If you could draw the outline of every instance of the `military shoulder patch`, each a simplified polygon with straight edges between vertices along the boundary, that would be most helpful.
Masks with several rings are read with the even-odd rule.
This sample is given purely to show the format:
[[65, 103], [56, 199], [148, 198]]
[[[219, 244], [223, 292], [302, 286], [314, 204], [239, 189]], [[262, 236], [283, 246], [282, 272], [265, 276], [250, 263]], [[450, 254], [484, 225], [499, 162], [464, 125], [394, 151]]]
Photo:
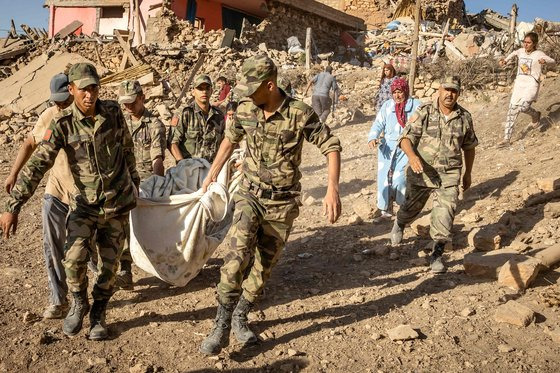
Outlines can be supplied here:
[[179, 117], [177, 116], [173, 116], [170, 123], [172, 125], [170, 126], [176, 127], [179, 121]]
[[48, 141], [50, 140], [52, 135], [52, 131], [51, 129], [47, 129], [45, 132], [43, 137], [43, 141]]

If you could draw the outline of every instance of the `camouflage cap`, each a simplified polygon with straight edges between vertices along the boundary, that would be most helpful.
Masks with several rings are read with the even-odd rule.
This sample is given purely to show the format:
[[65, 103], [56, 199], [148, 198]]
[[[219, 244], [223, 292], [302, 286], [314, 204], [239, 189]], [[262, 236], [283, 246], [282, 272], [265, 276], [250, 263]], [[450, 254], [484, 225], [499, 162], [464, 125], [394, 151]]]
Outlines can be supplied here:
[[278, 78], [277, 84], [279, 88], [289, 95], [291, 94], [291, 83], [289, 79], [284, 76]]
[[197, 76], [196, 77], [193, 82], [193, 88], [195, 88], [205, 83], [210, 85], [211, 87], [213, 86], [211, 78], [207, 75], [201, 74]]
[[241, 68], [241, 78], [234, 89], [234, 93], [242, 97], [247, 97], [252, 95], [258, 88], [262, 82], [277, 74], [277, 68], [273, 61], [267, 55], [258, 55], [245, 60]]
[[443, 88], [452, 89], [459, 91], [461, 90], [461, 81], [459, 77], [455, 76], [447, 76], [441, 81], [441, 85]]
[[69, 82], [73, 82], [80, 90], [92, 84], [99, 85], [99, 77], [95, 67], [88, 63], [76, 63], [70, 67], [68, 74], [68, 78]]
[[126, 80], [120, 83], [118, 94], [118, 103], [123, 104], [133, 103], [136, 99], [137, 95], [143, 93], [140, 83], [136, 80], [132, 81]]

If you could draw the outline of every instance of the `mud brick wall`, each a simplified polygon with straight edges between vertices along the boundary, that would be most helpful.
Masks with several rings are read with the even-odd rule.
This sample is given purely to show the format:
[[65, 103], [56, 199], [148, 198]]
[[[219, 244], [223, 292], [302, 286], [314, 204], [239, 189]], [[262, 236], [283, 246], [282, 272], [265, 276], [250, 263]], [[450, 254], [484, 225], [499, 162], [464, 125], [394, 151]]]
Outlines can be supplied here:
[[[392, 6], [390, 0], [317, 0], [322, 3], [345, 12], [349, 14], [363, 18], [368, 26], [378, 27], [383, 26], [389, 21], [392, 16]], [[422, 0], [423, 9], [423, 13], [426, 20], [432, 20], [438, 22], [442, 22], [448, 18], [457, 18], [461, 23], [464, 18], [464, 0]]]

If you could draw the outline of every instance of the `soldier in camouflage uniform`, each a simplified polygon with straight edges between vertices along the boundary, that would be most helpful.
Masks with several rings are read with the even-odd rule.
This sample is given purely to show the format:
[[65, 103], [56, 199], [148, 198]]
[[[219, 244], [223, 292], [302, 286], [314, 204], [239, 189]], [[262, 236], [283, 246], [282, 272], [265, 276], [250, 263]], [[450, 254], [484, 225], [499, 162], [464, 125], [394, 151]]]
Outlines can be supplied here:
[[81, 329], [83, 319], [89, 308], [87, 293], [87, 255], [92, 252], [92, 236], [96, 242], [101, 264], [92, 294], [94, 300], [90, 314], [90, 339], [99, 341], [108, 337], [105, 316], [107, 304], [112, 294], [115, 275], [125, 238], [125, 227], [128, 221], [128, 212], [135, 207], [137, 188], [139, 181], [133, 150], [133, 143], [121, 110], [116, 102], [98, 100], [99, 88], [99, 78], [94, 66], [86, 63], [78, 63], [71, 67], [68, 74], [70, 94], [74, 96], [74, 103], [55, 117], [45, 132], [41, 143], [26, 165], [11, 193], [6, 212], [0, 218], [0, 225], [7, 239], [11, 230], [15, 231], [20, 210], [24, 203], [32, 196], [44, 174], [51, 168], [60, 149], [66, 153], [75, 185], [70, 202], [70, 211], [67, 221], [67, 234], [64, 264], [68, 287], [72, 293], [73, 301], [70, 311], [64, 320], [63, 331], [68, 336], [76, 335]]
[[215, 354], [228, 344], [230, 328], [241, 343], [256, 343], [256, 335], [248, 328], [247, 315], [262, 290], [285, 246], [294, 220], [299, 214], [298, 196], [301, 189], [299, 165], [304, 141], [312, 142], [328, 159], [328, 185], [324, 203], [324, 208], [330, 222], [334, 223], [339, 218], [341, 206], [338, 190], [341, 145], [338, 138], [332, 135], [329, 128], [321, 122], [311, 107], [286, 95], [277, 85], [277, 68], [271, 59], [265, 56], [256, 56], [245, 61], [242, 66], [242, 78], [234, 90], [244, 99], [240, 101], [232, 125], [228, 130], [208, 175], [203, 183], [203, 192], [214, 181], [235, 147], [245, 137], [247, 144], [242, 170], [243, 178], [240, 188], [234, 197], [235, 209], [233, 220], [231, 251], [225, 256], [217, 291], [218, 309], [213, 329], [201, 345], [201, 352], [208, 355]]
[[421, 211], [430, 196], [433, 195], [433, 207], [431, 213], [430, 234], [434, 243], [430, 261], [432, 273], [441, 273], [446, 271], [442, 258], [445, 244], [451, 241], [451, 233], [459, 192], [459, 186], [463, 163], [462, 158], [463, 152], [465, 159], [465, 172], [462, 180], [463, 190], [469, 189], [471, 182], [471, 173], [475, 156], [475, 148], [478, 142], [473, 126], [471, 114], [457, 103], [461, 88], [460, 79], [456, 77], [448, 77], [442, 82], [437, 99], [433, 102], [420, 106], [409, 121], [400, 138], [400, 146], [409, 158], [405, 201], [398, 212], [391, 234], [392, 244], [396, 245], [401, 242], [405, 225], [411, 223]]
[[[138, 81], [124, 81], [119, 85], [118, 102], [124, 106], [125, 118], [134, 143], [134, 151], [136, 162], [136, 168], [142, 181], [153, 174], [163, 176], [164, 172], [164, 168], [163, 163], [166, 145], [165, 128], [162, 122], [155, 116], [144, 106], [145, 98], [141, 85]], [[129, 290], [133, 290], [133, 283], [131, 267], [132, 265], [132, 259], [130, 251], [129, 240], [130, 235], [128, 231], [127, 238], [120, 262], [120, 269], [117, 274], [116, 285], [123, 289]]]
[[212, 163], [216, 155], [219, 146], [224, 136], [225, 126], [225, 121], [224, 114], [217, 108], [210, 105], [210, 99], [212, 91], [212, 83], [210, 78], [206, 75], [198, 75], [194, 80], [192, 93], [194, 97], [194, 103], [181, 109], [172, 119], [171, 151], [177, 162], [183, 159], [194, 158], [203, 158]]

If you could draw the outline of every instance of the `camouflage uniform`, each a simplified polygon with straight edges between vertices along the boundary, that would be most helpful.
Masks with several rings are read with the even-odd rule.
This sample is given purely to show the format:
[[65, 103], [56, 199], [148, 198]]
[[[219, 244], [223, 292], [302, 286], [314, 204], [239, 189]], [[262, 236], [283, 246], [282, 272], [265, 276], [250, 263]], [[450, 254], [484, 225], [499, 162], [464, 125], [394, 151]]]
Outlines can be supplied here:
[[[221, 142], [224, 138], [225, 124], [225, 119], [224, 115], [218, 108], [211, 106], [207, 115], [196, 103], [190, 105], [180, 109], [171, 120], [172, 130], [170, 144], [177, 144], [184, 159], [193, 158], [203, 158], [212, 163], [216, 155]], [[193, 86], [197, 88], [200, 84], [205, 83], [212, 85], [210, 78], [205, 75], [199, 75], [194, 81]]]
[[37, 149], [25, 166], [8, 202], [8, 212], [19, 213], [22, 206], [33, 194], [44, 175], [52, 166], [59, 151], [64, 150], [68, 157], [71, 171], [76, 187], [72, 194], [70, 205], [71, 210], [67, 220], [67, 234], [64, 263], [69, 291], [78, 292], [87, 289], [88, 282], [86, 274], [87, 252], [92, 253], [91, 238], [95, 235], [101, 261], [101, 269], [92, 293], [94, 299], [108, 299], [112, 293], [114, 276], [123, 247], [128, 212], [136, 206], [134, 189], [139, 183], [139, 177], [136, 171], [132, 139], [119, 106], [116, 102], [98, 100], [96, 104], [96, 115], [87, 119], [74, 103], [54, 118]]
[[[263, 110], [253, 104], [251, 100], [247, 99], [241, 101], [236, 112], [233, 123], [226, 133], [226, 137], [235, 145], [245, 137], [247, 143], [245, 160], [243, 166], [243, 180], [238, 193], [234, 196], [235, 204], [232, 233], [232, 247], [225, 257], [218, 286], [218, 299], [221, 304], [234, 304], [241, 295], [251, 303], [260, 295], [272, 269], [278, 260], [288, 238], [293, 222], [299, 213], [299, 206], [296, 198], [299, 194], [301, 174], [299, 168], [304, 140], [316, 145], [324, 155], [341, 149], [339, 139], [331, 134], [328, 126], [322, 124], [312, 108], [302, 102], [286, 96], [284, 101], [274, 114], [265, 120]], [[253, 76], [257, 80], [262, 63], [256, 57], [257, 64], [244, 74], [249, 82]], [[235, 90], [244, 89], [240, 82]], [[252, 257], [255, 262], [249, 267]]]
[[[148, 109], [145, 109], [139, 122], [134, 122], [130, 114], [124, 114], [125, 119], [132, 137], [134, 144], [134, 152], [136, 160], [136, 168], [142, 180], [152, 175], [153, 171], [153, 161], [159, 157], [164, 158], [166, 145], [165, 128], [162, 122]], [[121, 83], [119, 91], [119, 103], [132, 102], [136, 99], [136, 95], [142, 93], [142, 89], [138, 81], [125, 81]]]
[[423, 168], [423, 172], [419, 174], [414, 173], [410, 166], [407, 170], [407, 186], [405, 200], [397, 215], [397, 223], [403, 226], [413, 221], [423, 208], [429, 197], [433, 194], [433, 207], [431, 213], [431, 221], [430, 234], [434, 241], [443, 243], [451, 241], [451, 232], [458, 198], [462, 167], [462, 151], [473, 149], [477, 146], [478, 142], [474, 129], [471, 114], [457, 103], [454, 110], [446, 120], [441, 112], [437, 97], [433, 102], [421, 105], [408, 123], [401, 136], [401, 140], [407, 138], [411, 141], [414, 149], [421, 160]]

